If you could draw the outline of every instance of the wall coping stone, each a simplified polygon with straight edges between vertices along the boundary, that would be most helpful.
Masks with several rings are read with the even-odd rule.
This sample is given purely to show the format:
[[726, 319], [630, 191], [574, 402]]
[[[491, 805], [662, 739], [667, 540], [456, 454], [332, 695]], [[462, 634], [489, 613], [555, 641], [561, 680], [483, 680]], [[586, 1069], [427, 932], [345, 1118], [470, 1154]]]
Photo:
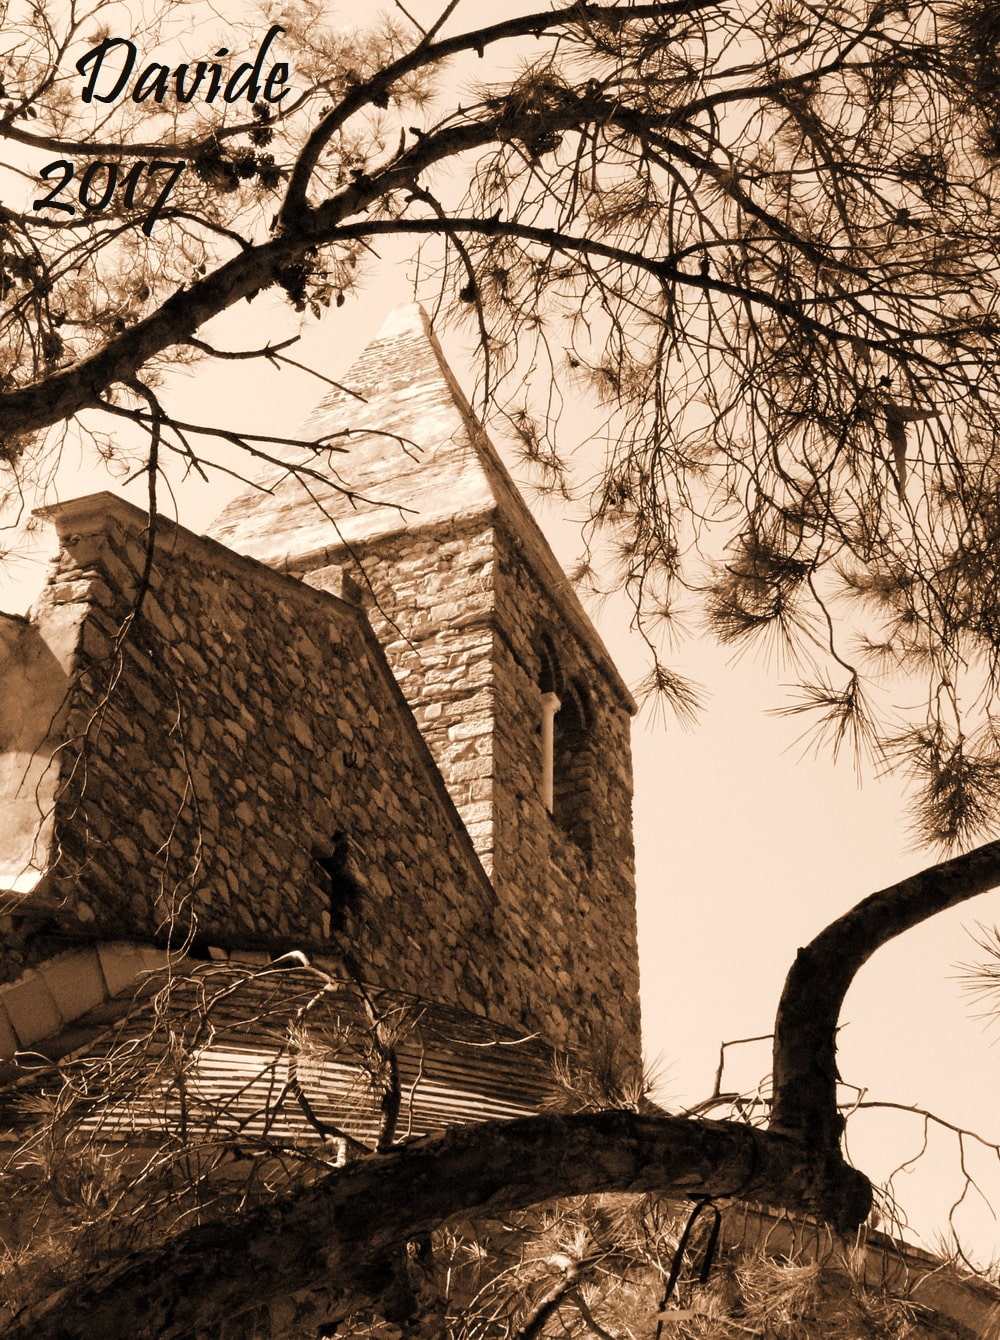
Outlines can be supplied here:
[[141, 975], [164, 968], [172, 958], [169, 952], [147, 943], [115, 941], [91, 943], [61, 952], [22, 973], [16, 980], [0, 985], [0, 1064], [11, 1061], [16, 1052], [58, 1037], [66, 1026], [91, 1013], [125, 991], [131, 993]]

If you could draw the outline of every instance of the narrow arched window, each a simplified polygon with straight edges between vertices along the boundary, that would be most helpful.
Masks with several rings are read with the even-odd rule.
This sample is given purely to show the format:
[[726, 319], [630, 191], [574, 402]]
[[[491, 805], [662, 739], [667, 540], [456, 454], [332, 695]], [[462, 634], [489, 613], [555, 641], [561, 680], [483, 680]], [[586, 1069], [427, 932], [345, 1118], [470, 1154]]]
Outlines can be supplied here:
[[561, 682], [561, 673], [554, 649], [548, 638], [543, 635], [539, 644], [539, 687], [541, 691], [541, 706], [540, 729], [541, 752], [540, 789], [545, 808], [552, 814], [554, 808], [556, 763], [556, 719], [561, 709], [559, 690]]
[[595, 763], [591, 737], [591, 716], [589, 700], [583, 687], [574, 681], [564, 688], [560, 709], [555, 718], [553, 748], [553, 802], [551, 812], [555, 821], [584, 852], [590, 853], [592, 845], [592, 795]]
[[591, 742], [591, 713], [588, 693], [579, 682], [566, 680], [553, 644], [544, 634], [538, 642], [540, 706], [539, 732], [541, 745], [541, 760], [539, 787], [543, 802], [557, 825], [587, 854], [591, 849], [591, 798], [594, 764]]

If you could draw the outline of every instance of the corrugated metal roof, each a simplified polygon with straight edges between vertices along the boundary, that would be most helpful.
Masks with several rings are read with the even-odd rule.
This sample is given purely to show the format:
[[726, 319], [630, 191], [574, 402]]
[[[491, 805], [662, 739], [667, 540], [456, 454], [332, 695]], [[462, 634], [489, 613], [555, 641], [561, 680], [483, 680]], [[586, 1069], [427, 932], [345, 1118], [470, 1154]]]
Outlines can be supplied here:
[[497, 1023], [446, 1005], [335, 978], [315, 967], [277, 963], [263, 967], [227, 963], [203, 965], [181, 977], [154, 975], [126, 1018], [57, 1070], [20, 1081], [25, 1101], [19, 1127], [41, 1097], [56, 1092], [61, 1075], [73, 1086], [85, 1128], [111, 1138], [197, 1130], [236, 1140], [329, 1147], [342, 1135], [371, 1148], [377, 1138], [390, 1048], [398, 1068], [399, 1108], [395, 1138], [423, 1135], [452, 1125], [528, 1115], [551, 1103], [557, 1090], [555, 1053], [536, 1037], [525, 1038]]

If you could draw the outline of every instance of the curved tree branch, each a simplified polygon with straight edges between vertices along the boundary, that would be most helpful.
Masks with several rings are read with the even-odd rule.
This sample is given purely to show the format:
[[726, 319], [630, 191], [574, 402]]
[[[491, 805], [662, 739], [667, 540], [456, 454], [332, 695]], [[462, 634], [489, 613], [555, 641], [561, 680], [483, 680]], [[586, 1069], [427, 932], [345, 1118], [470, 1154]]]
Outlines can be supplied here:
[[836, 1109], [835, 1029], [843, 998], [858, 969], [881, 945], [907, 929], [1000, 883], [1000, 841], [921, 872], [867, 898], [824, 930], [795, 960], [779, 1005], [775, 1031], [774, 1106], [770, 1129], [685, 1117], [652, 1117], [623, 1111], [545, 1116], [459, 1128], [360, 1160], [243, 1217], [200, 1226], [157, 1247], [123, 1259], [107, 1272], [66, 1289], [0, 1332], [8, 1340], [80, 1340], [98, 1333], [156, 1334], [164, 1340], [189, 1340], [262, 1303], [299, 1291], [326, 1288], [334, 1319], [375, 1305], [396, 1288], [398, 1260], [407, 1243], [452, 1216], [518, 1209], [550, 1198], [615, 1191], [738, 1199], [817, 1216], [844, 1232], [861, 1225], [871, 1206], [868, 1179], [844, 1163], [836, 1147], [841, 1125]]
[[[366, 221], [356, 227], [346, 226], [337, 231], [338, 240], [400, 234], [469, 234], [516, 237], [564, 251], [608, 259], [639, 271], [644, 271], [665, 282], [677, 282], [698, 290], [739, 298], [785, 316], [809, 332], [850, 347], [904, 353], [910, 362], [938, 366], [933, 360], [911, 347], [923, 343], [940, 343], [944, 333], [910, 329], [865, 313], [871, 325], [880, 327], [884, 334], [864, 334], [817, 319], [760, 287], [717, 279], [709, 275], [678, 270], [674, 259], [661, 259], [589, 238], [512, 220], [455, 217]], [[965, 329], [957, 322], [953, 335], [964, 335]]]
[[776, 1018], [773, 1074], [774, 1098], [770, 1129], [797, 1136], [814, 1149], [835, 1149], [843, 1126], [836, 1105], [836, 1031], [843, 1000], [857, 972], [881, 945], [939, 912], [959, 904], [1000, 884], [1000, 844], [999, 840], [922, 871], [868, 897], [824, 929], [810, 944], [799, 950], [785, 983]]
[[613, 1191], [659, 1191], [682, 1196], [737, 1197], [822, 1216], [846, 1231], [864, 1221], [871, 1205], [868, 1181], [834, 1155], [813, 1159], [797, 1140], [735, 1124], [614, 1111], [570, 1116], [550, 1115], [455, 1129], [357, 1161], [242, 1218], [204, 1225], [150, 1250], [126, 1258], [86, 1282], [76, 1282], [0, 1332], [8, 1340], [86, 1340], [96, 1335], [131, 1334], [178, 1340], [217, 1332], [221, 1322], [300, 1289], [329, 1289], [333, 1319], [370, 1307], [393, 1285], [392, 1263], [408, 1242], [453, 1215], [519, 1209], [548, 1198]]
[[410, 51], [362, 83], [358, 83], [315, 127], [298, 158], [286, 192], [286, 198], [279, 217], [284, 224], [305, 209], [308, 185], [324, 149], [334, 134], [355, 114], [366, 107], [387, 106], [390, 89], [403, 77], [425, 67], [437, 67], [453, 55], [473, 51], [481, 56], [488, 45], [522, 36], [537, 36], [561, 25], [594, 22], [613, 29], [647, 18], [679, 16], [717, 7], [719, 0], [662, 0], [658, 3], [626, 5], [574, 3], [560, 9], [540, 11], [507, 19], [495, 24], [429, 43], [425, 37]]
[[[193, 157], [229, 139], [243, 135], [259, 127], [259, 122], [249, 121], [215, 127], [209, 133], [186, 140], [130, 141], [102, 141], [95, 139], [72, 139], [32, 132], [14, 123], [9, 116], [0, 121], [0, 139], [8, 139], [32, 148], [55, 153], [69, 153], [81, 158], [110, 157]], [[312, 88], [306, 90], [284, 108], [276, 107], [275, 124], [280, 124], [306, 104], [316, 90]]]
[[115, 383], [130, 381], [146, 361], [173, 344], [187, 342], [202, 325], [243, 297], [251, 297], [274, 282], [281, 268], [296, 261], [310, 244], [305, 240], [283, 238], [244, 251], [186, 289], [179, 289], [154, 312], [110, 341], [96, 353], [69, 368], [46, 377], [42, 382], [0, 395], [0, 433], [5, 439], [42, 430], [84, 409], [98, 406], [100, 394]]
[[[178, 290], [151, 314], [112, 339], [100, 350], [68, 369], [51, 374], [40, 383], [0, 394], [0, 432], [6, 442], [39, 431], [96, 405], [100, 394], [116, 382], [129, 382], [148, 360], [175, 343], [188, 343], [201, 326], [242, 298], [250, 298], [276, 281], [285, 267], [295, 264], [314, 247], [381, 234], [461, 231], [509, 235], [575, 249], [648, 271], [664, 281], [673, 280], [752, 301], [790, 316], [804, 328], [831, 338], [881, 347], [886, 342], [840, 330], [791, 307], [763, 289], [678, 271], [673, 263], [583, 237], [577, 238], [507, 219], [372, 219], [365, 216], [373, 204], [411, 186], [425, 169], [500, 139], [517, 139], [520, 120], [501, 110], [494, 116], [428, 135], [372, 176], [361, 175], [349, 186], [299, 218], [295, 226], [271, 241], [248, 248], [187, 288]], [[577, 98], [567, 91], [565, 105], [547, 114], [548, 128], [568, 130], [587, 122], [604, 122], [611, 111], [604, 99], [587, 93]], [[932, 336], [897, 328], [891, 335], [911, 343]], [[361, 216], [355, 226], [344, 221]], [[530, 129], [531, 115], [522, 119]]]

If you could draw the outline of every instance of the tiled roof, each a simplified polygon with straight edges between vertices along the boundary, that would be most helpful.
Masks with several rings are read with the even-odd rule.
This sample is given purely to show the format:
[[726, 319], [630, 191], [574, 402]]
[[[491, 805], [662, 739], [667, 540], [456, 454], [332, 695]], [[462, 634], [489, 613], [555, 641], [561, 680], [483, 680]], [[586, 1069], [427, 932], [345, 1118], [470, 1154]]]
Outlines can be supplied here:
[[392, 1048], [398, 1068], [401, 1101], [395, 1138], [423, 1135], [452, 1125], [528, 1115], [551, 1103], [557, 1090], [556, 1060], [550, 1047], [494, 1022], [454, 1008], [328, 976], [324, 969], [292, 963], [255, 967], [233, 963], [201, 965], [178, 979], [159, 973], [148, 980], [142, 998], [117, 1027], [102, 1034], [72, 1060], [22, 1079], [20, 1115], [12, 1124], [23, 1129], [43, 1096], [56, 1094], [65, 1078], [73, 1085], [84, 1127], [111, 1139], [194, 1128], [250, 1143], [258, 1141], [330, 1146], [338, 1133], [371, 1148], [379, 1134], [379, 1097], [384, 1088], [386, 1048]]

